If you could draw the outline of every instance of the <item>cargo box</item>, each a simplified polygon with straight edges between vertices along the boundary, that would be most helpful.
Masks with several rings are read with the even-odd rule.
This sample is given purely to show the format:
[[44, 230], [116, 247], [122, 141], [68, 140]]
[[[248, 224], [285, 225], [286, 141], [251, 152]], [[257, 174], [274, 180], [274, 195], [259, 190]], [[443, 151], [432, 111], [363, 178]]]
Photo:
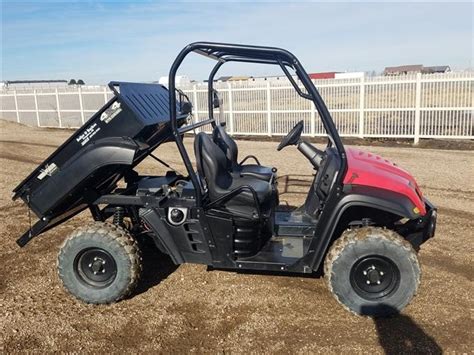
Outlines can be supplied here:
[[[83, 210], [98, 197], [113, 190], [120, 179], [129, 172], [160, 144], [173, 139], [170, 123], [169, 92], [163, 85], [154, 84], [112, 82], [109, 85], [115, 96], [96, 113], [63, 144], [41, 164], [22, 182], [14, 190], [14, 199], [21, 198], [44, 223], [44, 227], [59, 223]], [[181, 104], [178, 99], [179, 125], [185, 124], [187, 114], [180, 112]]]

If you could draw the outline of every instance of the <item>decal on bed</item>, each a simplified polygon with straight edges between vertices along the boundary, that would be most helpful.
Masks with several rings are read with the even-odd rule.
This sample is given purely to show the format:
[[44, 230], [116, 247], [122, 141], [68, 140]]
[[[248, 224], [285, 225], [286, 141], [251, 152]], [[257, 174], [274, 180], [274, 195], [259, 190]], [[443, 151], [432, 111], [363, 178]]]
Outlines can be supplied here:
[[106, 110], [101, 114], [100, 119], [100, 120], [106, 122], [104, 123], [108, 123], [113, 119], [122, 111], [121, 104], [118, 102], [114, 102], [111, 107]]
[[54, 163], [50, 163], [52, 164], [46, 164], [44, 168], [40, 170], [42, 172], [36, 177], [40, 180], [44, 179], [47, 176], [52, 176], [58, 169], [57, 165]]
[[93, 123], [93, 124], [84, 130], [75, 140], [83, 146], [100, 130], [100, 128], [97, 123]]

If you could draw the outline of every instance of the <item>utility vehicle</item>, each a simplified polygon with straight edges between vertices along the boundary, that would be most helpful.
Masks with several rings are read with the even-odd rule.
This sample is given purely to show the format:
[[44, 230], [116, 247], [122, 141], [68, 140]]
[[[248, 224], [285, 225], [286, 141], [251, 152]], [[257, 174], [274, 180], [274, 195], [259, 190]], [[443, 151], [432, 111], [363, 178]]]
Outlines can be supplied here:
[[[265, 271], [299, 274], [323, 273], [332, 294], [347, 309], [358, 314], [379, 316], [402, 310], [416, 293], [420, 280], [420, 268], [417, 257], [419, 246], [435, 234], [436, 208], [425, 198], [411, 175], [384, 158], [344, 146], [329, 112], [316, 88], [297, 58], [286, 50], [270, 47], [200, 42], [189, 44], [179, 54], [170, 68], [168, 88], [155, 84], [112, 82], [108, 85], [116, 95], [95, 114], [15, 189], [13, 199], [21, 198], [40, 219], [17, 242], [22, 248], [33, 238], [66, 221], [88, 208], [94, 221], [75, 230], [64, 242], [58, 255], [58, 271], [65, 288], [83, 302], [98, 304], [115, 302], [129, 295], [139, 279], [141, 270], [141, 251], [137, 238], [148, 238], [176, 264], [197, 263], [219, 269]], [[279, 66], [299, 95], [313, 102], [327, 133], [327, 145], [323, 151], [302, 138], [303, 122], [298, 122], [277, 147], [277, 151], [294, 145], [316, 171], [304, 205], [292, 211], [278, 205], [277, 169], [261, 165], [256, 157], [250, 156], [238, 163], [238, 145], [226, 132], [224, 122], [213, 110], [221, 105], [218, 93], [213, 89], [214, 78], [221, 66], [229, 62], [257, 63]], [[186, 95], [175, 87], [175, 75], [183, 60], [192, 51], [217, 61], [209, 76], [208, 85], [209, 118], [192, 122], [192, 105]], [[134, 168], [149, 155], [161, 163], [166, 158], [153, 155], [154, 149], [167, 142], [175, 142], [187, 172], [181, 175], [171, 170], [163, 176], [140, 176]], [[200, 132], [194, 136], [195, 167], [183, 142], [184, 134], [206, 125], [210, 134]], [[247, 160], [253, 158], [256, 164], [246, 164]]]

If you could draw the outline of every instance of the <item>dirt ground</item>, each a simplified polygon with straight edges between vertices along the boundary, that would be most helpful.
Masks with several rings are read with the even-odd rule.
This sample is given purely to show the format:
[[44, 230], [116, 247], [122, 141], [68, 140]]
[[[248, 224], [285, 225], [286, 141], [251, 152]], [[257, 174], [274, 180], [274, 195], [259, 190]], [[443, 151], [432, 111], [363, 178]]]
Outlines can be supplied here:
[[[11, 201], [11, 190], [72, 132], [30, 128], [0, 121], [0, 220], [2, 244], [0, 251], [0, 352], [84, 351], [141, 352], [277, 352], [281, 353], [306, 352], [336, 353], [351, 352], [400, 353], [419, 352], [430, 353], [449, 352], [470, 353], [474, 350], [473, 291], [474, 169], [474, 151], [441, 150], [383, 147], [362, 147], [396, 162], [414, 174], [424, 192], [439, 208], [439, 219], [436, 237], [423, 246], [420, 255], [423, 273], [421, 287], [417, 296], [401, 315], [393, 318], [377, 320], [352, 315], [339, 306], [327, 290], [322, 278], [279, 275], [257, 275], [220, 271], [209, 271], [205, 266], [191, 265], [174, 266], [167, 257], [150, 250], [146, 257], [147, 270], [137, 292], [130, 298], [114, 305], [92, 306], [78, 302], [64, 291], [56, 274], [56, 256], [61, 242], [74, 228], [90, 220], [87, 212], [38, 238], [21, 250], [14, 242], [28, 227], [27, 209], [22, 203]], [[265, 164], [279, 167], [281, 199], [293, 205], [302, 203], [311, 180], [312, 169], [302, 156], [292, 147], [276, 153], [276, 142], [240, 141], [241, 155], [253, 153]], [[158, 149], [156, 153], [178, 169], [184, 170], [174, 146], [171, 142]], [[156, 162], [147, 160], [140, 167], [141, 171], [158, 173], [164, 171]], [[191, 149], [191, 140], [187, 138], [187, 146]]]

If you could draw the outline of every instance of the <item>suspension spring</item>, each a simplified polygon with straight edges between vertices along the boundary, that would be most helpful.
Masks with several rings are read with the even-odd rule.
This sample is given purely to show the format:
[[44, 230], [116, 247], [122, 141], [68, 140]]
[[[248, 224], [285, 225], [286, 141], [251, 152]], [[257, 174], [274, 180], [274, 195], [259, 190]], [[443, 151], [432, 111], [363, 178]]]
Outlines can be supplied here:
[[123, 223], [125, 214], [125, 210], [124, 208], [119, 206], [120, 207], [116, 207], [113, 217], [113, 224], [123, 227], [124, 224]]

